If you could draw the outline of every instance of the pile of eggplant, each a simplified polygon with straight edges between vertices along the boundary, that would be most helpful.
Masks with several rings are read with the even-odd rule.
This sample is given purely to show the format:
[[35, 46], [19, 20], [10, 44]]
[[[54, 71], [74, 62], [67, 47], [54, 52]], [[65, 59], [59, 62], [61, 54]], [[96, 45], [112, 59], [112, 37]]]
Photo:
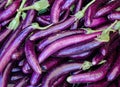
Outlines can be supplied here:
[[0, 87], [120, 87], [120, 0], [0, 0]]

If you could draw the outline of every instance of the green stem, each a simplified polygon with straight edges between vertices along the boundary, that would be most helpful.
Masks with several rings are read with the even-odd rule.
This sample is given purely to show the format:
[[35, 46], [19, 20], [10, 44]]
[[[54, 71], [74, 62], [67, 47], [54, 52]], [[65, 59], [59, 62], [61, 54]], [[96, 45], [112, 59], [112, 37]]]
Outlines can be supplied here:
[[10, 5], [13, 1], [14, 0], [8, 0], [5, 6], [6, 7]]
[[78, 19], [80, 19], [84, 16], [85, 12], [89, 6], [95, 2], [95, 0], [92, 0], [91, 2], [86, 5], [83, 9], [75, 14], [75, 17]]
[[82, 70], [87, 70], [91, 68], [93, 66], [91, 62], [87, 61], [85, 61], [82, 65]]

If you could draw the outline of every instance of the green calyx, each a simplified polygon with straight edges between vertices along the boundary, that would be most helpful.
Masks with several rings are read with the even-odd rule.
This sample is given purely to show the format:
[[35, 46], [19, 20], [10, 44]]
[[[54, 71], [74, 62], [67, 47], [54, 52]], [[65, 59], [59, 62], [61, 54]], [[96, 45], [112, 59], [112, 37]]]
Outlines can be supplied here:
[[[20, 17], [22, 12], [20, 11], [18, 11], [15, 17], [10, 23], [8, 26], [8, 29], [10, 29], [14, 30], [19, 26], [20, 22]], [[22, 9], [26, 1], [27, 0], [22, 0], [22, 2], [19, 9]]]
[[34, 22], [36, 23], [32, 23], [32, 27], [36, 29], [44, 30], [50, 27], [51, 26], [53, 25], [51, 24], [49, 25], [44, 27], [40, 27], [38, 23]]
[[24, 11], [28, 10], [33, 9], [37, 11], [43, 10], [49, 7], [50, 5], [48, 1], [49, 0], [41, 0], [36, 2], [32, 5], [21, 9], [20, 10]]
[[93, 66], [91, 62], [87, 61], [85, 61], [82, 65], [82, 70], [87, 70], [91, 68]]
[[108, 27], [108, 28], [103, 30], [101, 35], [96, 38], [96, 40], [100, 41], [101, 42], [108, 42], [110, 39], [110, 34], [111, 30], [113, 33], [115, 30], [113, 28], [117, 22], [116, 20], [115, 22]]
[[84, 16], [85, 12], [89, 6], [95, 2], [95, 0], [92, 0], [91, 2], [86, 5], [83, 9], [75, 14], [75, 17], [78, 19], [80, 19]]

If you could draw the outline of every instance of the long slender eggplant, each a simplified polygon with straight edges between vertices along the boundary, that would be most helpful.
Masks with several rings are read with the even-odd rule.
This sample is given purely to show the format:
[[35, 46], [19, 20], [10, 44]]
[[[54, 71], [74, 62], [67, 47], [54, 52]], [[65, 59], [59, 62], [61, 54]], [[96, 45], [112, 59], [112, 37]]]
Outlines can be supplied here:
[[49, 25], [50, 23], [51, 22], [44, 19], [40, 16], [36, 18], [36, 21], [40, 24], [45, 25]]
[[70, 6], [74, 4], [76, 0], [66, 0], [62, 6], [63, 7], [60, 9], [65, 10], [69, 8], [70, 8]]
[[9, 7], [6, 8], [8, 9], [3, 10], [5, 11], [0, 12], [0, 22], [2, 22], [6, 20], [7, 19], [8, 19], [14, 15], [17, 11], [17, 10], [19, 7], [21, 0], [16, 0], [18, 1], [14, 1]]
[[0, 3], [0, 11], [4, 10], [4, 7], [7, 1], [8, 0], [4, 0], [4, 1]]
[[23, 73], [28, 74], [32, 73], [33, 71], [29, 64], [25, 61], [23, 67], [22, 65], [22, 69]]
[[97, 27], [102, 25], [108, 22], [106, 18], [102, 17], [97, 18], [93, 19], [92, 20], [91, 24], [85, 26], [88, 27]]
[[73, 45], [79, 43], [83, 43], [89, 40], [90, 40], [94, 39], [98, 34], [99, 36], [101, 32], [96, 32], [98, 33], [94, 33], [85, 35], [79, 35], [79, 34], [66, 37], [60, 39], [52, 43], [45, 48], [40, 54], [38, 58], [39, 62], [40, 63], [41, 63], [54, 53], [68, 46]]
[[118, 7], [120, 6], [120, 0], [115, 0], [117, 1], [112, 1], [108, 4], [102, 7], [96, 12], [95, 17], [99, 17], [104, 16], [107, 14], [108, 14]]
[[28, 77], [25, 77], [18, 82], [20, 83], [16, 83], [14, 87], [24, 87], [27, 83], [29, 79]]
[[0, 25], [3, 27], [5, 27], [12, 19], [13, 18], [6, 20], [1, 23]]
[[120, 11], [115, 11], [117, 12], [114, 12], [108, 15], [108, 19], [113, 20], [120, 20]]
[[[82, 6], [83, 0], [76, 0], [76, 4], [74, 12], [74, 14], [81, 10], [82, 8]], [[71, 30], [79, 28], [78, 27], [79, 21], [77, 21], [71, 26]]]
[[69, 76], [67, 79], [68, 82], [71, 83], [84, 83], [88, 82], [86, 83], [91, 82], [96, 82], [101, 80], [104, 79], [111, 65], [115, 55], [116, 55], [115, 52], [114, 53], [113, 52], [111, 56], [109, 56], [109, 61], [108, 59], [107, 63], [103, 64], [101, 67], [95, 70], [88, 72], [82, 73], [75, 75]]
[[52, 35], [46, 38], [39, 42], [37, 46], [38, 46], [38, 50], [42, 51], [46, 46], [55, 41], [61, 38], [72, 35], [76, 34], [80, 34], [85, 32], [81, 30], [73, 30], [75, 31], [71, 30], [69, 31], [63, 31], [56, 33], [58, 34]]
[[118, 52], [118, 56], [116, 60], [116, 61], [110, 70], [107, 76], [107, 80], [110, 81], [112, 81], [116, 79], [120, 74], [119, 71], [120, 73], [120, 63], [119, 65], [120, 58], [120, 54]]
[[92, 21], [92, 20], [94, 17], [97, 11], [97, 10], [100, 6], [110, 0], [98, 0], [96, 1], [91, 5], [89, 6], [85, 14], [85, 25], [87, 26], [91, 25]]
[[6, 52], [2, 55], [0, 57], [0, 66], [1, 64], [0, 68], [0, 72], [2, 72], [3, 71], [5, 67], [11, 59], [12, 54], [20, 45], [25, 39], [27, 36], [28, 35], [34, 30], [32, 26], [30, 26], [28, 27], [21, 32], [18, 37], [16, 37], [14, 41], [8, 46], [8, 48], [7, 52]]
[[41, 68], [38, 61], [37, 60], [37, 54], [36, 56], [35, 50], [34, 43], [28, 39], [25, 44], [25, 54], [28, 62], [31, 67], [34, 71], [35, 72], [41, 74], [42, 72]]
[[97, 48], [102, 45], [102, 42], [100, 42], [95, 40], [93, 41], [82, 44], [81, 43], [76, 45], [67, 47], [63, 49], [56, 53], [56, 55], [60, 57], [64, 57], [76, 54], [79, 54], [87, 51], [91, 51]]
[[50, 15], [41, 15], [40, 17], [45, 20], [49, 21], [50, 23]]
[[52, 85], [55, 81], [57, 79], [61, 76], [73, 71], [81, 69], [82, 63], [70, 63], [66, 64], [63, 64], [50, 71], [44, 78], [42, 81], [42, 86], [40, 87], [48, 87], [52, 86]]
[[51, 19], [52, 24], [53, 23], [57, 23], [59, 20], [61, 10], [61, 6], [64, 2], [64, 0], [55, 0], [55, 2], [54, 2], [52, 7], [51, 10], [51, 15], [50, 13]]
[[7, 65], [5, 70], [4, 71], [2, 78], [2, 82], [1, 87], [7, 87], [9, 78], [10, 78], [10, 73], [12, 68], [13, 62], [9, 62], [11, 63], [7, 63], [9, 64]]

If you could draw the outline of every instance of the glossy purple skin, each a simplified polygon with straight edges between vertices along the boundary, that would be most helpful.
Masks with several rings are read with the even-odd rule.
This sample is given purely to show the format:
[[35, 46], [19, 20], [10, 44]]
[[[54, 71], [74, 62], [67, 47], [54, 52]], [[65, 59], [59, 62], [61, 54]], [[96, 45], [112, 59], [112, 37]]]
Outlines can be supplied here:
[[105, 16], [105, 15], [110, 13], [115, 9], [120, 6], [120, 0], [115, 0], [117, 1], [112, 1], [108, 4], [102, 7], [96, 12], [95, 17], [98, 17]]
[[66, 20], [68, 19], [66, 18], [68, 18], [70, 13], [70, 9], [67, 9], [64, 14], [61, 14], [61, 16], [60, 20], [61, 18], [60, 22], [62, 22]]
[[61, 10], [62, 8], [62, 10], [66, 10], [70, 8], [70, 6], [74, 4], [76, 0], [66, 0], [62, 6]]
[[55, 0], [51, 9], [51, 14], [50, 12], [51, 19], [51, 23], [57, 23], [59, 21], [61, 9], [61, 6], [64, 2], [64, 0]]
[[40, 63], [41, 63], [54, 53], [68, 46], [73, 45], [78, 43], [82, 43], [87, 41], [88, 40], [93, 39], [98, 35], [100, 35], [100, 32], [96, 32], [98, 33], [86, 34], [88, 35], [83, 35], [79, 34], [81, 35], [78, 34], [66, 37], [60, 39], [52, 43], [45, 48], [40, 54], [38, 58], [39, 62]]
[[9, 80], [11, 70], [12, 68], [13, 62], [12, 62], [8, 63], [8, 64], [5, 69], [3, 73], [2, 79], [2, 83], [1, 86], [3, 87], [7, 87], [8, 83], [8, 78]]
[[41, 74], [40, 74], [33, 72], [32, 76], [30, 80], [30, 84], [34, 86], [38, 85], [43, 75]]
[[50, 15], [41, 15], [40, 17], [44, 19], [45, 20], [50, 21]]
[[22, 72], [26, 74], [29, 74], [33, 72], [30, 66], [27, 62], [25, 62], [22, 68]]
[[25, 49], [21, 48], [19, 49], [12, 54], [11, 59], [14, 60], [21, 60], [22, 58], [23, 53], [24, 55], [24, 50]]
[[99, 81], [105, 78], [105, 76], [106, 76], [111, 65], [115, 55], [117, 55], [114, 53], [116, 52], [112, 53], [111, 57], [110, 55], [108, 61], [99, 68], [98, 68], [95, 70], [83, 73], [78, 74], [76, 75], [72, 75], [67, 78], [67, 80], [68, 82], [73, 84], [76, 83], [88, 83], [89, 82], [90, 83]]
[[33, 30], [34, 29], [30, 26], [28, 27], [21, 32], [20, 33], [8, 47], [7, 50], [7, 52], [5, 52], [1, 55], [0, 56], [0, 72], [2, 72], [3, 71], [5, 67], [11, 59], [11, 57], [13, 53], [21, 44], [25, 39]]
[[[74, 14], [81, 10], [82, 8], [82, 6], [83, 0], [76, 0], [76, 6], [75, 4]], [[76, 21], [71, 27], [70, 29], [73, 30], [78, 28], [79, 21]]]
[[4, 7], [6, 4], [7, 0], [3, 0], [5, 1], [0, 2], [0, 13], [4, 8]]
[[69, 18], [63, 22], [56, 24], [55, 24], [47, 29], [46, 30], [42, 30], [37, 32], [30, 37], [30, 40], [34, 41], [41, 38], [46, 37], [49, 35], [56, 33], [60, 31], [65, 30], [71, 26], [71, 24], [73, 24], [77, 19], [73, 16]]
[[18, 1], [14, 1], [11, 5], [6, 8], [8, 9], [6, 9], [1, 12], [0, 13], [0, 22], [2, 22], [8, 19], [14, 15], [19, 7], [21, 0], [16, 0]]
[[42, 71], [38, 61], [37, 58], [37, 56], [35, 52], [35, 47], [33, 42], [28, 39], [25, 44], [25, 49], [24, 49], [26, 57], [27, 60], [29, 64], [33, 70], [35, 72], [41, 74]]
[[92, 19], [92, 21], [90, 25], [86, 25], [86, 27], [97, 27], [102, 25], [108, 22], [106, 18], [102, 17], [98, 17], [100, 18]]
[[52, 85], [55, 81], [57, 79], [61, 76], [62, 76], [76, 70], [82, 69], [81, 68], [82, 63], [69, 63], [67, 64], [63, 64], [55, 68], [48, 73], [47, 74], [42, 81], [42, 86], [40, 87], [51, 87]]
[[108, 15], [108, 19], [113, 20], [120, 20], [120, 11], [115, 11], [117, 12], [112, 12], [112, 13]]
[[49, 25], [50, 23], [51, 22], [44, 19], [40, 16], [36, 18], [36, 21], [40, 24], [45, 25]]
[[76, 34], [81, 34], [85, 32], [81, 30], [73, 30], [75, 31], [71, 30], [70, 31], [66, 30], [68, 31], [63, 31], [59, 32], [56, 34], [50, 36], [46, 38], [39, 42], [37, 46], [38, 46], [38, 50], [41, 51], [48, 45], [57, 40], [64, 37]]
[[102, 45], [102, 42], [100, 42], [95, 40], [93, 41], [82, 44], [81, 43], [79, 44], [70, 46], [60, 50], [60, 51], [55, 54], [59, 57], [64, 57], [68, 56], [82, 53], [87, 51], [91, 51], [97, 48]]
[[22, 79], [17, 83], [16, 83], [14, 87], [24, 87], [27, 83], [29, 79], [30, 78], [25, 77]]
[[3, 30], [5, 31], [0, 32], [0, 43], [2, 43], [5, 39], [12, 31], [13, 30], [7, 29]]
[[85, 59], [90, 56], [92, 52], [90, 51], [86, 52], [84, 52], [79, 54], [75, 54], [67, 57], [70, 57], [68, 58], [74, 60], [78, 60]]
[[34, 10], [29, 10], [27, 13], [27, 15], [23, 23], [22, 29], [23, 29], [29, 26], [33, 21], [36, 15], [36, 11]]
[[97, 10], [100, 6], [110, 0], [98, 0], [96, 1], [91, 5], [89, 6], [85, 13], [85, 25], [87, 26], [91, 25], [92, 21], [92, 20], [94, 17], [97, 11]]
[[100, 64], [98, 63], [101, 62], [105, 57], [100, 53], [99, 53], [94, 56], [96, 57], [93, 57], [92, 62], [93, 66], [94, 65]]
[[1, 23], [0, 25], [3, 27], [5, 27], [12, 19], [13, 18], [6, 20]]
[[[120, 62], [119, 64], [120, 58], [120, 54], [118, 53], [118, 57], [117, 58], [114, 64], [110, 70], [107, 76], [107, 80], [110, 81], [112, 81], [116, 79], [120, 74], [119, 71], [120, 73]], [[119, 53], [120, 51], [118, 51]]]

